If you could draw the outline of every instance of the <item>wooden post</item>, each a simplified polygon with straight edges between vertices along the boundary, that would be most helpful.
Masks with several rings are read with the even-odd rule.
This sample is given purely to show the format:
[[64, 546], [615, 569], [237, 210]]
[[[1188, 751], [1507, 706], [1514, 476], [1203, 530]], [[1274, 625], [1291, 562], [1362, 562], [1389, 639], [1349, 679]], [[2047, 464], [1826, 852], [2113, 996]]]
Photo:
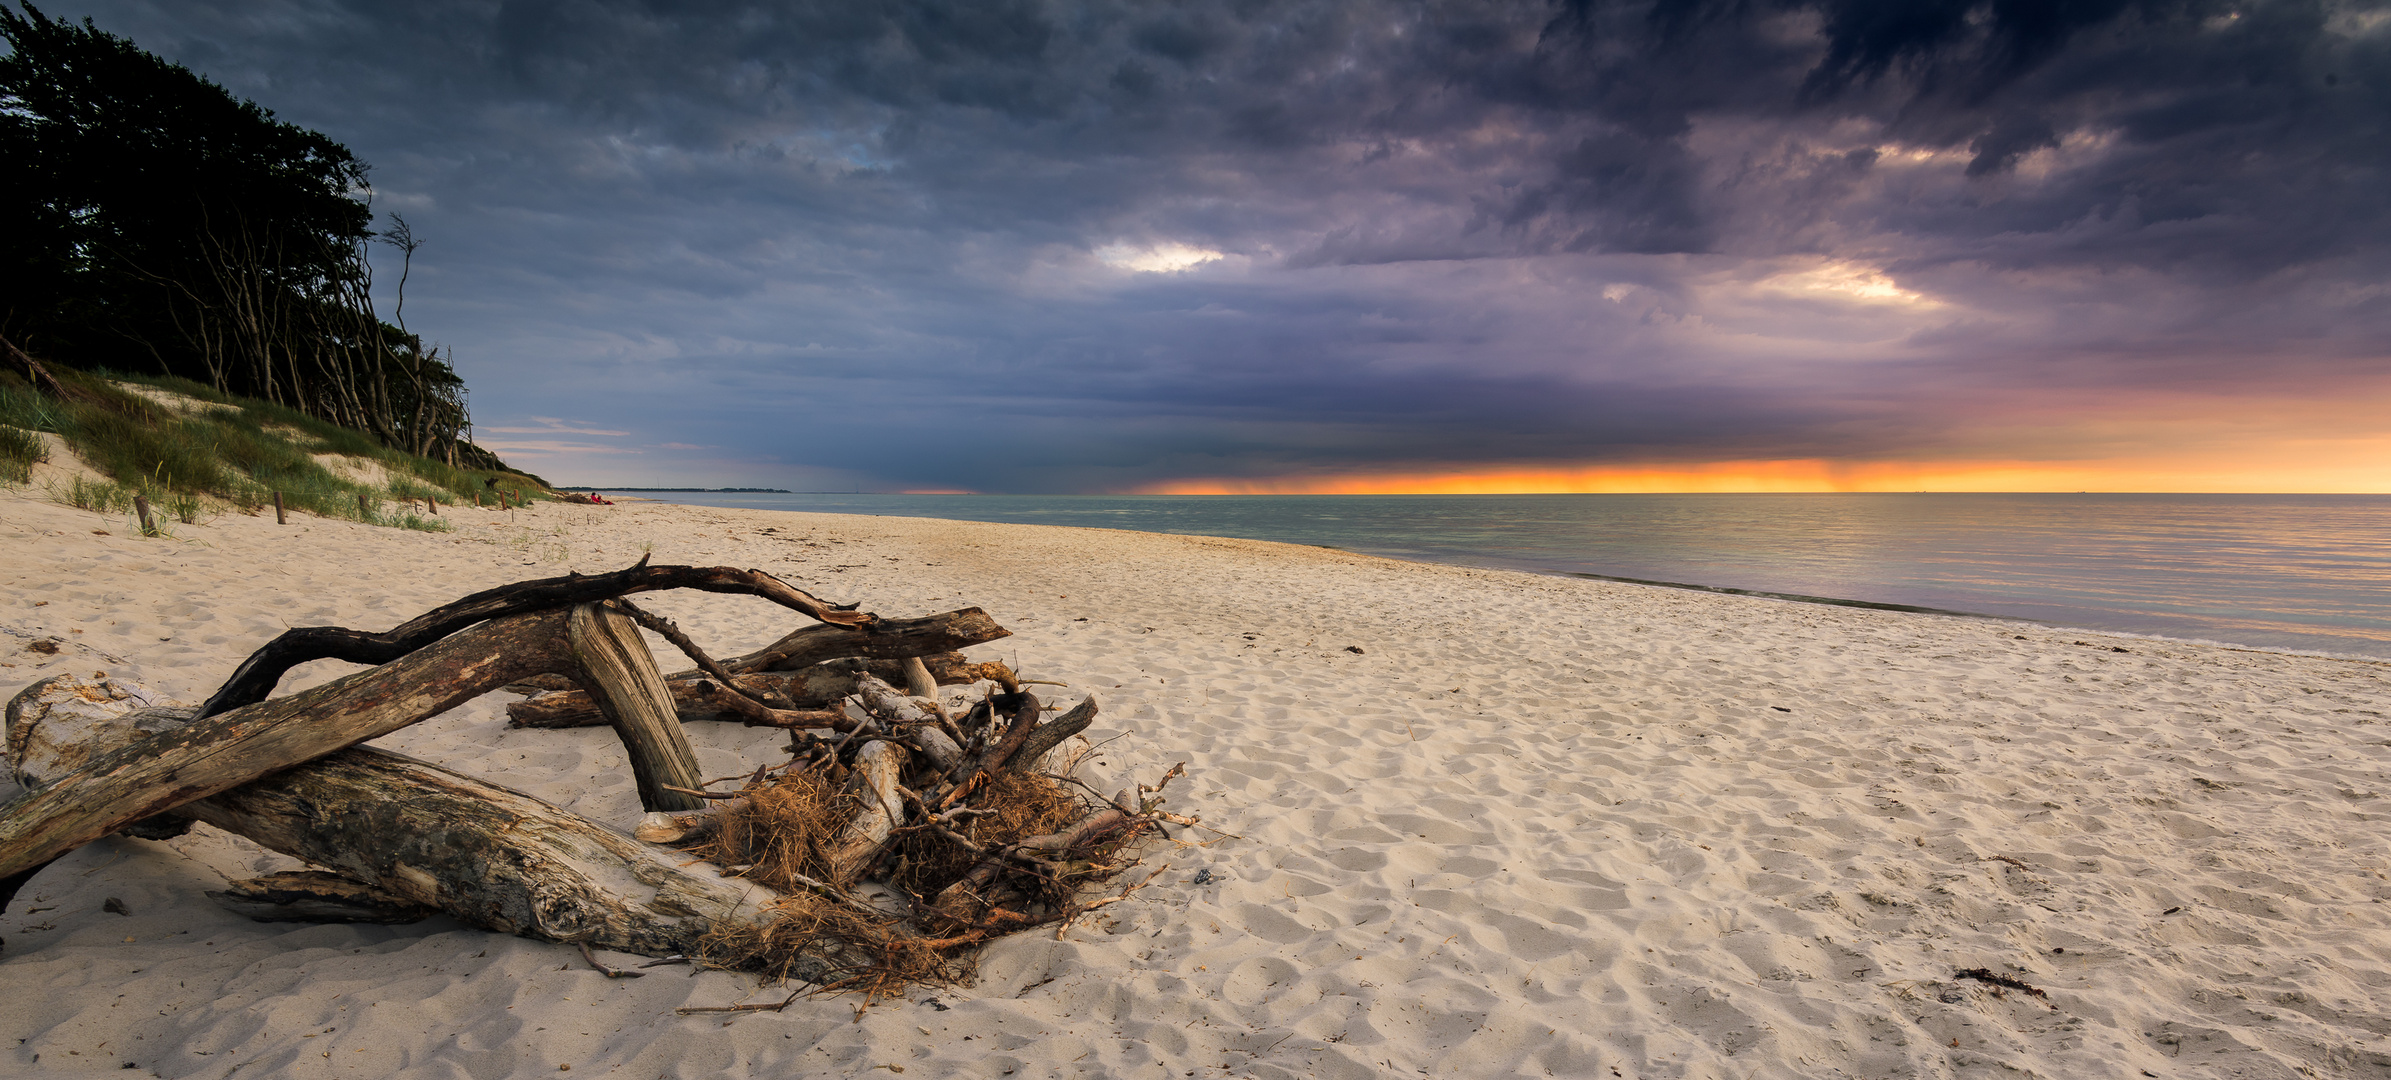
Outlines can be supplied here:
[[145, 535], [150, 535], [156, 533], [156, 528], [153, 522], [150, 504], [144, 495], [136, 494], [134, 498], [134, 504], [141, 532]]
[[624, 743], [644, 809], [651, 812], [701, 809], [706, 802], [695, 796], [667, 790], [667, 786], [694, 789], [704, 786], [694, 753], [679, 720], [673, 697], [635, 621], [606, 602], [575, 605], [569, 623], [569, 644], [583, 684]]
[[474, 492], [474, 501], [476, 509], [481, 509], [483, 505], [480, 492]]
[[287, 525], [286, 511], [283, 493], [279, 491], [273, 491], [272, 498], [278, 525]]
[[361, 520], [371, 521], [371, 511], [365, 494], [361, 492], [356, 496]]
[[436, 498], [428, 495], [425, 500], [427, 508], [430, 514], [434, 516], [438, 516], [438, 512]]

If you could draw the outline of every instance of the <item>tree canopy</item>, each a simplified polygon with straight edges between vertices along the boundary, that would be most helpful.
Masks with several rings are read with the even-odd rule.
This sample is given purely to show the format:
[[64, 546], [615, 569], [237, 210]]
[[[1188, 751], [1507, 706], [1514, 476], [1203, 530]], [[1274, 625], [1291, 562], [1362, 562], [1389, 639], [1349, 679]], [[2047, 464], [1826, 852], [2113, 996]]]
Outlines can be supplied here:
[[374, 433], [392, 446], [434, 456], [479, 455], [464, 439], [468, 425], [462, 382], [436, 351], [374, 313], [368, 245], [376, 240], [367, 165], [332, 138], [276, 119], [273, 113], [91, 24], [52, 19], [26, 2], [19, 11], [0, 6], [0, 30], [11, 50], [0, 61], [0, 333], [25, 349], [92, 366], [181, 375]]

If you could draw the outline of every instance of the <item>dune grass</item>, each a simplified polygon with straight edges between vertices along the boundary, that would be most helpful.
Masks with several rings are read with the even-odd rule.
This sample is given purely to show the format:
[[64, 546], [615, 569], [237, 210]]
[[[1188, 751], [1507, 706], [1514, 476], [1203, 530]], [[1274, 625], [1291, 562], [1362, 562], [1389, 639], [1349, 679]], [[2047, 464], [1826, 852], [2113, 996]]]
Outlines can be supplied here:
[[33, 432], [13, 425], [0, 425], [0, 483], [19, 485], [29, 482], [32, 466], [47, 460], [47, 450]]
[[[25, 484], [44, 450], [32, 432], [52, 432], [108, 482], [78, 479], [51, 492], [62, 503], [105, 513], [130, 512], [133, 495], [144, 495], [157, 509], [187, 524], [224, 508], [255, 514], [279, 491], [287, 508], [317, 516], [431, 531], [448, 531], [447, 522], [385, 505], [388, 501], [433, 498], [454, 506], [501, 489], [517, 500], [554, 498], [542, 480], [521, 472], [462, 469], [386, 447], [365, 433], [338, 427], [270, 403], [218, 393], [210, 387], [181, 378], [89, 374], [56, 367], [52, 371], [78, 400], [61, 401], [42, 394], [14, 373], [0, 373], [0, 481]], [[162, 405], [119, 384], [150, 386], [205, 403], [188, 411]], [[338, 471], [319, 459], [329, 454], [346, 460]]]

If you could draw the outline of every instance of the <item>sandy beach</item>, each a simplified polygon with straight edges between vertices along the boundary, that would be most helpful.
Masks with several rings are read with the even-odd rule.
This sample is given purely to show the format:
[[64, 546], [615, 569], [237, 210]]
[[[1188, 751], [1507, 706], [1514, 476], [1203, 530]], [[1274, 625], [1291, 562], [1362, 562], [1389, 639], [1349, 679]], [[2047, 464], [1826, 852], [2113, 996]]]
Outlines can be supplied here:
[[[204, 897], [223, 880], [296, 865], [207, 826], [173, 842], [108, 838], [58, 861], [21, 892], [0, 921], [0, 1073], [179, 1077], [834, 1076], [1097, 1077], [2384, 1077], [2391, 1063], [2391, 665], [2091, 634], [2022, 623], [1860, 610], [1389, 560], [1282, 544], [1030, 526], [733, 511], [649, 503], [448, 511], [448, 535], [234, 513], [145, 540], [123, 521], [46, 502], [37, 484], [0, 495], [0, 695], [59, 672], [106, 672], [189, 702], [207, 696], [248, 652], [292, 625], [386, 628], [464, 593], [525, 578], [657, 562], [750, 566], [889, 616], [982, 605], [1016, 635], [970, 652], [1100, 699], [1095, 771], [1119, 779], [1189, 765], [1174, 804], [1238, 838], [1144, 849], [1154, 884], [1063, 935], [1033, 931], [987, 949], [976, 985], [884, 1002], [858, 1017], [853, 998], [805, 999], [778, 1013], [679, 1016], [673, 1009], [783, 997], [749, 975], [671, 968], [610, 982], [569, 947], [487, 933], [441, 918], [399, 927], [250, 923]], [[640, 808], [609, 730], [508, 730], [497, 693], [377, 743], [480, 775], [628, 830]], [[719, 656], [755, 648], [791, 628], [791, 615], [759, 600], [674, 593], [652, 603]], [[779, 760], [777, 733], [700, 723], [691, 732], [709, 776]], [[285, 691], [354, 670], [328, 661], [296, 671]], [[2041, 996], [1957, 975], [1972, 968], [2031, 985]]]

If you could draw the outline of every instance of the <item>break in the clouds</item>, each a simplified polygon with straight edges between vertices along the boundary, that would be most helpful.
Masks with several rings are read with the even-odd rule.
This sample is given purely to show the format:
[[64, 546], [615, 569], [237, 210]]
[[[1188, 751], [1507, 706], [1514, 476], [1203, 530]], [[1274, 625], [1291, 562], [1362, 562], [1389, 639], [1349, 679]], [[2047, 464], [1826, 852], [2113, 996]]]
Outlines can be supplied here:
[[426, 238], [409, 285], [408, 322], [454, 348], [487, 443], [558, 479], [1037, 491], [1154, 489], [1195, 480], [1265, 487], [1289, 478], [1625, 469], [1804, 460], [1849, 466], [2186, 460], [2376, 454], [2374, 473], [2391, 473], [2391, 246], [2391, 5], [2200, 0], [1665, 0], [1659, 3], [739, 3], [90, 0], [61, 5], [350, 146], [374, 165], [375, 199]]

